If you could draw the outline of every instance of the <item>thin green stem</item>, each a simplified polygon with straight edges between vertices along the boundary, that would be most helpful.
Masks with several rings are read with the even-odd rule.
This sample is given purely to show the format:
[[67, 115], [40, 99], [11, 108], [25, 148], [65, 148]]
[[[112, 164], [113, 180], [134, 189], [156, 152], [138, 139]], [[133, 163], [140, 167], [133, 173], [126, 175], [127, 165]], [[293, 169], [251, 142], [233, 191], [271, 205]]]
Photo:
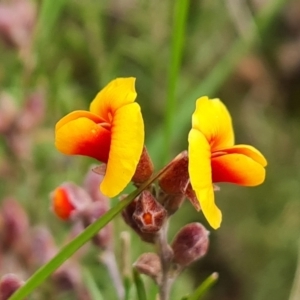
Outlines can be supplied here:
[[138, 300], [147, 300], [146, 291], [143, 280], [142, 279], [140, 275], [137, 271], [138, 270], [133, 269], [133, 277], [137, 292]]
[[188, 13], [189, 1], [187, 0], [178, 0], [175, 2], [174, 13], [174, 20], [173, 25], [172, 40], [170, 57], [170, 67], [168, 75], [167, 99], [166, 104], [165, 136], [166, 145], [167, 145], [164, 159], [166, 160], [170, 154], [171, 140], [171, 133], [175, 115], [176, 109], [176, 99], [175, 95], [176, 91], [176, 86], [178, 78], [183, 52], [184, 46], [184, 42], [186, 23]]
[[[201, 82], [196, 88], [191, 91], [185, 91], [184, 98], [185, 99], [184, 103], [175, 110], [176, 120], [173, 118], [168, 118], [168, 130], [170, 130], [170, 136], [166, 137], [159, 132], [155, 132], [150, 139], [147, 147], [152, 156], [153, 161], [160, 163], [162, 159], [161, 152], [155, 151], [155, 149], [160, 149], [161, 145], [166, 144], [165, 139], [167, 138], [168, 145], [183, 135], [191, 122], [191, 117], [192, 113], [195, 108], [195, 103], [196, 99], [203, 95], [210, 95], [214, 94], [216, 90], [220, 88], [226, 79], [231, 74], [242, 57], [244, 57], [255, 43], [264, 35], [270, 24], [287, 0], [274, 0], [263, 10], [258, 15], [255, 19], [255, 23], [249, 31], [247, 38], [237, 40], [210, 72]], [[257, 28], [260, 36], [256, 35], [258, 33]]]
[[192, 295], [191, 295], [185, 300], [198, 300], [202, 298], [210, 289], [216, 282], [218, 278], [218, 273], [212, 273], [198, 288], [194, 291]]

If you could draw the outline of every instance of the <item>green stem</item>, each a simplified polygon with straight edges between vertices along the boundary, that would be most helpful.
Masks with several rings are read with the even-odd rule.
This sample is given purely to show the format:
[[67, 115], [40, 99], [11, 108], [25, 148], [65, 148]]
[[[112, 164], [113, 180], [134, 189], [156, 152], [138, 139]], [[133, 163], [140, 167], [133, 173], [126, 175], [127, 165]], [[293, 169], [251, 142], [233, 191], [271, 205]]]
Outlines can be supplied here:
[[[255, 20], [256, 24], [249, 30], [249, 34], [247, 38], [237, 40], [210, 72], [201, 82], [196, 88], [191, 91], [184, 91], [184, 98], [185, 100], [181, 106], [177, 108], [175, 112], [176, 116], [176, 120], [169, 117], [168, 124], [170, 136], [167, 137], [168, 145], [186, 133], [188, 126], [191, 122], [191, 117], [192, 113], [195, 108], [195, 101], [202, 95], [210, 95], [214, 94], [216, 90], [220, 88], [226, 79], [233, 71], [240, 60], [248, 53], [251, 48], [267, 30], [271, 22], [278, 13], [287, 0], [274, 0], [263, 10], [258, 15]], [[159, 132], [155, 132], [151, 137], [147, 147], [152, 156], [153, 161], [156, 162], [161, 163], [162, 157], [161, 152], [155, 151], [155, 149], [160, 149], [165, 142], [166, 136], [161, 134]], [[257, 28], [259, 31], [260, 36], [257, 35]]]
[[147, 300], [146, 292], [145, 288], [144, 283], [139, 273], [134, 269], [133, 270], [133, 275], [134, 281], [136, 288], [137, 292], [138, 300]]
[[187, 300], [198, 300], [202, 298], [210, 289], [216, 282], [218, 278], [218, 273], [212, 273], [198, 288], [194, 291], [192, 295], [187, 298]]
[[181, 63], [184, 46], [184, 42], [186, 22], [188, 13], [189, 1], [187, 0], [177, 0], [175, 3], [173, 29], [171, 49], [170, 67], [168, 75], [167, 99], [166, 104], [166, 110], [165, 133], [165, 139], [167, 147], [165, 149], [165, 160], [168, 158], [171, 146], [171, 133], [175, 115], [176, 109], [176, 99], [175, 95], [177, 82]]

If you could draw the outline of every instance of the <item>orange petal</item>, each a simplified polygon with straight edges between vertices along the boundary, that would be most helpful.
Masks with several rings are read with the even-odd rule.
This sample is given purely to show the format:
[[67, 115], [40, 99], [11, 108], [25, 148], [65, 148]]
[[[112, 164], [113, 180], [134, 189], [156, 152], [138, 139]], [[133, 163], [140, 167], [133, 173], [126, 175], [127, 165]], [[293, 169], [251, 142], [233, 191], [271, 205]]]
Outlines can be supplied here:
[[225, 149], [218, 150], [216, 153], [213, 153], [213, 157], [218, 156], [218, 152], [221, 152], [221, 155], [226, 154], [231, 154], [236, 153], [243, 154], [251, 158], [255, 161], [260, 164], [264, 167], [267, 165], [267, 162], [265, 158], [260, 151], [259, 151], [255, 148], [249, 145], [245, 145], [241, 144], [242, 145], [235, 145], [229, 148]]
[[65, 189], [61, 187], [60, 187], [55, 190], [51, 196], [52, 198], [52, 208], [55, 214], [60, 218], [64, 220], [70, 219], [69, 218], [71, 213], [74, 209], [74, 207], [71, 202]]
[[[98, 160], [106, 163], [108, 159], [110, 144], [111, 132], [105, 128], [102, 127], [101, 124], [97, 124], [92, 120], [90, 118], [80, 117], [74, 120], [68, 115], [60, 121], [59, 125], [56, 126], [55, 139], [55, 144], [58, 150], [65, 154], [74, 155], [82, 155], [92, 157]], [[65, 122], [64, 119], [72, 121]]]
[[192, 128], [196, 129], [201, 132], [205, 136], [211, 147], [212, 151], [233, 146], [234, 142], [234, 134], [230, 115], [227, 109], [223, 103], [218, 99], [213, 99], [211, 100], [207, 97], [202, 97], [197, 100], [196, 105], [196, 109], [192, 117]]
[[[255, 186], [260, 184], [264, 181], [265, 177], [265, 169], [261, 163], [256, 161], [251, 157], [244, 154], [236, 153], [232, 153], [214, 157], [212, 158], [213, 182], [228, 182], [237, 184], [245, 186]], [[259, 158], [263, 162], [262, 158], [258, 156], [254, 158]]]
[[134, 174], [141, 155], [144, 143], [144, 124], [139, 105], [136, 103], [132, 103], [118, 109], [115, 113], [112, 125], [112, 134], [110, 151], [105, 176], [100, 187], [102, 193], [109, 197], [114, 197], [122, 191], [131, 180]]
[[189, 147], [188, 151], [189, 155], [189, 171], [190, 179], [192, 187], [196, 194], [205, 217], [211, 226], [215, 229], [219, 228], [222, 218], [221, 212], [216, 205], [214, 199], [214, 193], [212, 181], [211, 164], [210, 156], [211, 158], [210, 146], [205, 136], [199, 131], [195, 129], [191, 129], [188, 140], [189, 142]]
[[90, 107], [90, 111], [95, 114], [106, 120], [106, 122], [111, 123], [113, 119], [113, 116], [116, 110], [123, 106], [134, 102], [137, 95], [135, 89], [135, 78], [129, 77], [131, 78], [118, 78], [112, 81], [103, 89], [97, 94], [95, 98], [91, 103]]

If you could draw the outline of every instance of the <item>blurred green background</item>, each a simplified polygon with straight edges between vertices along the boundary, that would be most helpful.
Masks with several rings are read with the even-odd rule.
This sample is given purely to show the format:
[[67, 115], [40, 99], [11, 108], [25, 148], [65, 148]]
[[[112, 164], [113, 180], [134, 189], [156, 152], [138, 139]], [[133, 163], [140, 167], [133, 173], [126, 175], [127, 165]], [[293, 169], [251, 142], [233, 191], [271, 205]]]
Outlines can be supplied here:
[[[210, 232], [211, 245], [208, 255], [183, 273], [179, 280], [180, 294], [187, 293], [213, 272], [219, 272], [220, 279], [205, 298], [211, 300], [265, 300], [300, 299], [299, 282], [295, 279], [300, 231], [300, 42], [300, 2], [296, 0], [204, 0], [200, 1], [117, 0], [106, 1], [86, 0], [46, 0], [40, 1], [13, 0], [0, 2], [0, 202], [12, 196], [27, 210], [31, 226], [42, 225], [50, 228], [58, 245], [62, 243], [71, 227], [55, 218], [50, 211], [49, 193], [64, 181], [71, 180], [80, 184], [92, 160], [82, 157], [65, 157], [54, 148], [54, 125], [61, 117], [74, 110], [87, 108], [97, 92], [115, 77], [133, 76], [137, 78], [136, 87], [145, 122], [146, 144], [157, 170], [187, 146], [187, 136], [196, 99], [203, 95], [221, 98], [232, 114], [237, 143], [253, 145], [265, 155], [268, 161], [266, 182], [259, 187], [247, 188], [224, 184], [216, 196], [218, 205], [223, 210], [223, 223], [219, 230]], [[187, 201], [171, 220], [170, 239], [182, 225], [198, 220], [209, 228], [201, 213], [197, 213]], [[140, 254], [144, 246], [133, 234], [132, 261]], [[5, 267], [4, 256], [0, 253], [0, 275], [12, 270]], [[116, 225], [116, 237], [124, 227], [120, 218]], [[85, 262], [87, 268], [95, 269], [95, 258]], [[93, 270], [98, 285], [102, 288], [101, 278]]]

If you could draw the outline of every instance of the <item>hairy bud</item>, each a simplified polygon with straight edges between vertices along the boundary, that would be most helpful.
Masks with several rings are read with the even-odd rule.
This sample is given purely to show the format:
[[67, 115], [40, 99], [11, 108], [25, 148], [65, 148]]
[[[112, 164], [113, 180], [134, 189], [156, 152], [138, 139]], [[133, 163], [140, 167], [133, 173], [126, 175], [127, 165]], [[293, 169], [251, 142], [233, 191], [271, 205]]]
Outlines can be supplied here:
[[154, 233], [158, 232], [161, 228], [165, 220], [167, 213], [163, 206], [159, 203], [158, 203], [154, 197], [149, 191], [145, 190], [141, 194], [138, 201], [137, 201], [135, 210], [133, 214], [133, 218], [138, 226], [142, 232], [150, 233]]
[[153, 173], [154, 169], [154, 167], [151, 159], [146, 148], [147, 147], [144, 147], [138, 164], [134, 175], [131, 181], [137, 185], [138, 185], [144, 182], [150, 178]]
[[154, 253], [143, 253], [137, 260], [133, 265], [134, 268], [141, 274], [142, 274], [146, 275], [150, 277], [158, 284], [161, 280], [161, 275], [162, 277], [161, 270], [161, 264], [160, 259], [158, 255]]
[[0, 280], [0, 299], [2, 300], [6, 300], [19, 288], [25, 283], [19, 279], [15, 274], [5, 274]]
[[85, 190], [78, 186], [70, 182], [66, 182], [61, 185], [53, 191], [50, 195], [51, 200], [52, 204], [52, 209], [55, 214], [60, 218], [64, 220], [68, 220], [71, 216], [80, 211], [90, 203], [92, 202], [90, 197]]
[[208, 237], [209, 233], [202, 224], [198, 223], [192, 223], [185, 226], [178, 232], [173, 241], [171, 245], [174, 253], [174, 262], [184, 267], [185, 267], [204, 256], [207, 252], [209, 244], [209, 239]]

